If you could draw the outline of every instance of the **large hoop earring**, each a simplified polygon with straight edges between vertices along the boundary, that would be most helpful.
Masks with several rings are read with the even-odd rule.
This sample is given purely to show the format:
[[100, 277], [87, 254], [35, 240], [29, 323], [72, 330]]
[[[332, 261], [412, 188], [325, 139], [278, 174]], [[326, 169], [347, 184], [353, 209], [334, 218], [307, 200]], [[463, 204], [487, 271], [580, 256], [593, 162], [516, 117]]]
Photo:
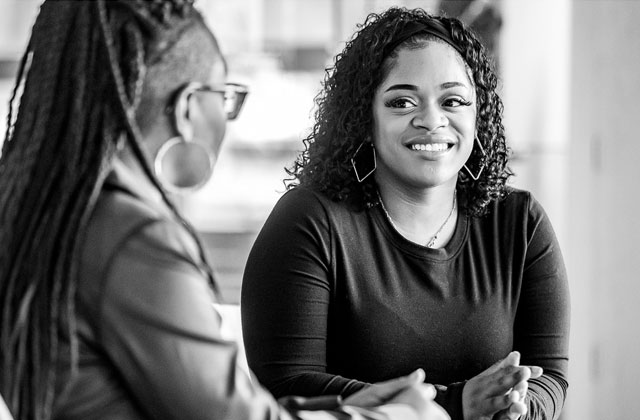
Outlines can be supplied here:
[[159, 149], [154, 161], [154, 171], [164, 188], [172, 192], [184, 193], [197, 190], [207, 183], [212, 174], [215, 161], [213, 154], [209, 148], [198, 142], [190, 141], [183, 136], [176, 136], [165, 142]]
[[191, 94], [200, 86], [193, 83], [185, 86], [177, 93], [175, 103], [172, 110], [174, 115], [174, 124], [178, 135], [167, 140], [159, 149], [154, 160], [154, 171], [164, 188], [172, 192], [184, 193], [197, 190], [207, 183], [213, 172], [215, 157], [212, 150], [204, 144], [195, 140], [192, 127], [185, 117], [188, 113], [188, 101]]
[[[350, 161], [357, 180], [360, 183], [364, 182], [376, 169], [377, 165], [375, 149], [372, 142], [368, 141], [363, 141], [358, 147]], [[362, 148], [366, 143], [369, 147], [370, 152], [364, 151], [360, 156], [359, 154]]]
[[[486, 165], [486, 162], [482, 158], [482, 163], [478, 172], [477, 175], [473, 173], [465, 163], [463, 166], [471, 178], [475, 181], [477, 181], [480, 177]], [[477, 143], [480, 150], [483, 158], [487, 155], [480, 141], [476, 135], [475, 139], [476, 144]]]

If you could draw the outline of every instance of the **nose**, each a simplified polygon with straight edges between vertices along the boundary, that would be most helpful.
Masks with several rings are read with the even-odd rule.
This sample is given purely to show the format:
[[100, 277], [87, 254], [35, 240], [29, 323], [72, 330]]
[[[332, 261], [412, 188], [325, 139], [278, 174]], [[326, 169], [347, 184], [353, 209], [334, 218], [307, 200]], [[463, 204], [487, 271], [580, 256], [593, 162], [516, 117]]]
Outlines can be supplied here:
[[433, 131], [439, 128], [447, 126], [449, 122], [447, 117], [442, 110], [436, 106], [425, 106], [413, 117], [412, 124], [417, 128], [423, 128], [429, 131]]

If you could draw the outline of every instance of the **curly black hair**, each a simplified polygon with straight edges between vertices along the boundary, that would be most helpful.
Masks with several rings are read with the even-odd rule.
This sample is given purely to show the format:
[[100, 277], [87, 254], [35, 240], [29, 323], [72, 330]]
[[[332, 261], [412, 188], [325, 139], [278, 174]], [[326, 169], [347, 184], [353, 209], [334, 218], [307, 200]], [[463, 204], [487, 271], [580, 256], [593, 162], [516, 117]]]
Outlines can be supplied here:
[[347, 201], [359, 208], [371, 207], [378, 203], [377, 186], [372, 176], [360, 184], [352, 172], [351, 159], [359, 146], [373, 135], [373, 99], [377, 88], [388, 74], [390, 67], [389, 63], [398, 50], [434, 37], [429, 34], [417, 34], [393, 47], [400, 39], [407, 24], [417, 22], [427, 26], [436, 24], [444, 30], [462, 56], [472, 75], [475, 86], [478, 110], [476, 124], [477, 138], [485, 152], [475, 146], [467, 164], [476, 174], [481, 170], [480, 176], [476, 181], [464, 170], [459, 171], [458, 186], [460, 208], [468, 215], [480, 216], [486, 213], [487, 206], [491, 201], [503, 198], [507, 193], [505, 185], [508, 178], [513, 175], [507, 166], [509, 150], [506, 144], [502, 119], [503, 105], [496, 91], [497, 78], [483, 46], [475, 35], [457, 19], [431, 15], [423, 10], [393, 7], [380, 14], [369, 14], [342, 52], [335, 57], [334, 65], [325, 70], [324, 88], [315, 99], [315, 122], [310, 133], [303, 141], [305, 149], [287, 171], [290, 178], [284, 180], [287, 189], [304, 186], [320, 191], [335, 201]]

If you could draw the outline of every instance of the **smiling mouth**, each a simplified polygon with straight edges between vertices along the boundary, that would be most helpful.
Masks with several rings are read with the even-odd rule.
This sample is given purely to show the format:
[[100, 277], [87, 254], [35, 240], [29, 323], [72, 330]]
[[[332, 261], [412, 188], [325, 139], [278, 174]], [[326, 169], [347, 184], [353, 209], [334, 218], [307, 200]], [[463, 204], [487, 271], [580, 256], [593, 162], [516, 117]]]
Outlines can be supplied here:
[[412, 150], [419, 151], [436, 152], [440, 152], [448, 150], [452, 145], [448, 143], [428, 143], [424, 144], [412, 144], [408, 147]]

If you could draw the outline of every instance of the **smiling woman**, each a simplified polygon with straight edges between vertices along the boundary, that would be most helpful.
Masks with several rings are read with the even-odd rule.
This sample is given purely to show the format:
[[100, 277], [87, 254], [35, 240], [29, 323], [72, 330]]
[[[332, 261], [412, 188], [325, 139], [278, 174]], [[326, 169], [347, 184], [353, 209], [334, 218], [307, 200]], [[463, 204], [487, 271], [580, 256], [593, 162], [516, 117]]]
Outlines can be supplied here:
[[241, 302], [243, 329], [248, 362], [260, 381], [277, 395], [350, 394], [372, 383], [421, 367], [427, 372], [426, 380], [439, 385], [437, 398], [454, 420], [516, 419], [528, 413], [526, 419], [557, 419], [566, 396], [567, 350], [569, 315], [567, 281], [562, 257], [552, 227], [542, 207], [528, 192], [506, 187], [510, 173], [502, 119], [502, 103], [496, 92], [497, 80], [480, 42], [457, 20], [429, 15], [425, 11], [393, 8], [379, 15], [371, 14], [328, 71], [322, 94], [318, 97], [315, 126], [305, 141], [306, 148], [290, 170], [289, 190], [278, 202], [253, 246], [244, 275]]
[[[463, 60], [455, 50], [437, 37], [424, 38], [420, 47], [400, 50], [394, 58], [394, 64], [386, 78], [376, 90], [373, 101], [373, 141], [378, 157], [376, 180], [380, 194], [395, 228], [407, 238], [417, 243], [427, 243], [432, 247], [446, 243], [453, 233], [457, 212], [453, 212], [456, 195], [455, 190], [458, 173], [470, 156], [474, 144], [476, 121], [476, 107], [473, 83], [468, 74]], [[437, 208], [422, 217], [414, 217], [409, 207], [402, 205], [401, 198], [419, 194], [421, 190], [443, 195], [450, 209], [445, 206]]]

